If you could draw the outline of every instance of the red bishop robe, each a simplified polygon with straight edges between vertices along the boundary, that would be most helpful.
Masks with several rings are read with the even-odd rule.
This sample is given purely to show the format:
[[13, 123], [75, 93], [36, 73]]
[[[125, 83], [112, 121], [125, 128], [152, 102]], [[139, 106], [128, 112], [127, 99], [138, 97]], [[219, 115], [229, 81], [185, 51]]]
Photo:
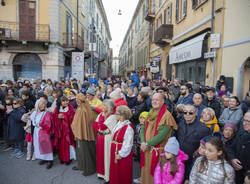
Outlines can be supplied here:
[[[75, 148], [75, 142], [73, 133], [71, 127], [72, 122], [74, 117], [75, 111], [73, 107], [69, 104], [68, 107], [68, 111], [66, 112], [60, 112], [57, 114], [57, 106], [56, 109], [54, 111], [55, 129], [56, 130], [55, 135], [57, 141], [57, 145], [56, 146], [58, 150], [59, 154], [59, 158], [61, 162], [69, 162], [70, 160], [70, 145], [74, 146]], [[63, 119], [59, 119], [57, 115], [62, 114], [64, 115], [64, 118]]]
[[105, 135], [100, 133], [99, 134], [99, 130], [105, 131], [108, 127], [104, 124], [105, 119], [103, 115], [103, 113], [102, 112], [99, 116], [98, 121], [93, 123], [93, 127], [96, 132], [97, 132], [96, 145], [96, 168], [97, 174], [103, 175], [105, 174], [104, 161], [104, 147]]
[[119, 160], [115, 161], [115, 154], [119, 152], [119, 150], [121, 150], [124, 139], [124, 136], [128, 126], [130, 126], [133, 128], [132, 124], [130, 123], [129, 125], [127, 124], [115, 132], [112, 140], [111, 149], [110, 169], [110, 184], [131, 184], [132, 182], [133, 162], [133, 152], [131, 151], [129, 155], [126, 157]]

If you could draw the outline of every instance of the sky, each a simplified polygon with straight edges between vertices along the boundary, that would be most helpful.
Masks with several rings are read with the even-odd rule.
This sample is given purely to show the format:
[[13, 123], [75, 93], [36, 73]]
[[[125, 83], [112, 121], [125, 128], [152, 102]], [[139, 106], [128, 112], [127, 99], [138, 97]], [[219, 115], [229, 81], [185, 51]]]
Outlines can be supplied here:
[[[113, 57], [118, 56], [120, 47], [122, 43], [129, 26], [130, 23], [138, 2], [140, 0], [102, 0], [105, 10], [109, 24], [112, 40], [109, 47], [113, 48]], [[123, 15], [118, 15], [119, 10], [121, 10], [122, 14]]]

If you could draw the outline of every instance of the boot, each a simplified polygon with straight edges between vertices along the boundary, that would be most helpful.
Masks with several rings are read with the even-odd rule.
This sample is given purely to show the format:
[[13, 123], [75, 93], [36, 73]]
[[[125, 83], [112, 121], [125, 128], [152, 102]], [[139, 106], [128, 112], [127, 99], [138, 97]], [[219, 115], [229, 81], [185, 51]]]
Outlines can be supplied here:
[[33, 153], [32, 157], [32, 161], [36, 160], [34, 151]]
[[29, 142], [27, 144], [27, 154], [26, 159], [27, 161], [31, 160], [32, 152], [32, 144], [33, 143]]
[[47, 166], [46, 168], [49, 169], [53, 166], [53, 161], [48, 161]]

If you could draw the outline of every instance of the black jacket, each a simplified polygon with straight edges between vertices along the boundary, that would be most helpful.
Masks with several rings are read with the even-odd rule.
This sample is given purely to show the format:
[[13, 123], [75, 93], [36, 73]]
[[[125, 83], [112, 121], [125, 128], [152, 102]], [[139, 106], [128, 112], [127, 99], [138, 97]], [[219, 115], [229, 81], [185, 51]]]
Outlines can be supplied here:
[[250, 108], [250, 104], [246, 98], [245, 100], [243, 100], [241, 104], [241, 108], [243, 112], [244, 115]]
[[31, 111], [34, 107], [34, 103], [30, 98], [26, 100], [24, 100], [24, 104], [26, 112], [27, 112]]
[[130, 97], [126, 95], [126, 100], [128, 104], [128, 106], [130, 109], [134, 107], [136, 104], [137, 106], [137, 97], [136, 96]]
[[189, 178], [190, 170], [191, 172], [193, 153], [199, 148], [200, 144], [200, 140], [205, 137], [209, 135], [210, 135], [210, 130], [207, 126], [202, 123], [196, 118], [196, 120], [191, 124], [187, 124], [184, 118], [179, 122], [178, 128], [179, 127], [176, 134], [177, 139], [180, 145], [180, 149], [188, 155], [189, 157], [185, 164], [186, 165], [185, 170], [185, 177], [183, 178], [187, 179]]
[[24, 140], [24, 128], [25, 124], [21, 119], [23, 115], [24, 113], [25, 115], [25, 109], [22, 107], [15, 109], [11, 112], [10, 113], [8, 117], [8, 129], [7, 127], [8, 138], [11, 140], [17, 141]]
[[232, 159], [236, 158], [239, 159], [242, 164], [244, 172], [250, 169], [250, 133], [249, 133], [244, 130], [241, 131], [238, 131], [238, 132], [235, 139], [227, 151], [228, 151], [229, 158]]
[[215, 112], [216, 118], [219, 119], [221, 111], [221, 106], [219, 102], [220, 101], [217, 101], [215, 97], [211, 100], [209, 100], [206, 98], [204, 99], [203, 104], [207, 107], [208, 107], [212, 108]]
[[132, 118], [131, 119], [131, 123], [132, 121], [133, 125], [135, 125], [139, 124], [139, 117], [142, 112], [147, 111], [147, 106], [146, 101], [144, 101], [139, 104], [135, 106], [131, 109], [133, 114]]

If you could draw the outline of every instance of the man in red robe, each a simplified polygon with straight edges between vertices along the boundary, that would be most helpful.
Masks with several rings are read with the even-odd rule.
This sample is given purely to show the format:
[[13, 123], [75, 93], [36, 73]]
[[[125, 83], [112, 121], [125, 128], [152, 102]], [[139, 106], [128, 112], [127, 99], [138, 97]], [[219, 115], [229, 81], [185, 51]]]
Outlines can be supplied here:
[[70, 164], [72, 159], [76, 159], [75, 152], [75, 145], [74, 136], [72, 132], [71, 125], [74, 117], [75, 111], [73, 107], [69, 104], [68, 105], [68, 101], [67, 97], [64, 96], [60, 98], [60, 103], [59, 101], [60, 106], [58, 105], [55, 110], [54, 112], [55, 124], [55, 130], [56, 147], [58, 150], [59, 154], [59, 158], [61, 162], [61, 163], [65, 163], [66, 165]]

